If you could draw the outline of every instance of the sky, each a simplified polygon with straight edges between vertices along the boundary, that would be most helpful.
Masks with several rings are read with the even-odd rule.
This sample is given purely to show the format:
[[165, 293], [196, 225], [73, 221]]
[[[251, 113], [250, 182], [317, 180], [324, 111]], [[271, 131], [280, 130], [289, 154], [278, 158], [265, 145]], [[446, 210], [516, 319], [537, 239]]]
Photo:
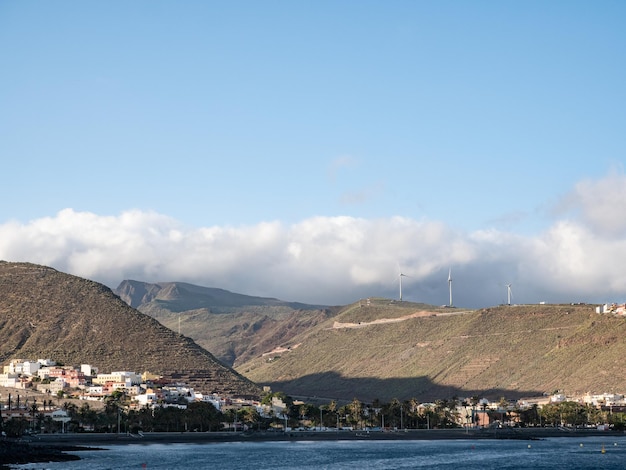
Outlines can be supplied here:
[[366, 297], [399, 298], [401, 281], [403, 301], [449, 304], [448, 276], [451, 272], [454, 306], [477, 308], [506, 303], [510, 283], [513, 303], [564, 302], [625, 302], [626, 276], [619, 264], [626, 256], [626, 27], [626, 3], [619, 1], [376, 1], [360, 0], [272, 1], [0, 1], [0, 6], [0, 260], [33, 262], [116, 287], [124, 279], [152, 282], [180, 281], [242, 293], [324, 305], [347, 304]]

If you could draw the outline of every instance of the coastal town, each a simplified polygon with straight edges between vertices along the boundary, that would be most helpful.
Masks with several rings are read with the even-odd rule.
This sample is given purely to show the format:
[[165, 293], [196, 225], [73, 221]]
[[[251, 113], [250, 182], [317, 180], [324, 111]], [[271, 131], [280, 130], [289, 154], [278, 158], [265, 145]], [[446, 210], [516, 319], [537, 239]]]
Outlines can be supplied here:
[[197, 390], [184, 383], [170, 381], [150, 372], [120, 371], [100, 372], [96, 366], [85, 364], [77, 366], [60, 365], [51, 359], [14, 359], [5, 364], [0, 379], [0, 407], [3, 436], [16, 436], [36, 433], [109, 432], [141, 435], [143, 431], [244, 431], [267, 430], [287, 432], [370, 431], [396, 432], [400, 430], [457, 428], [474, 429], [533, 427], [585, 428], [624, 430], [626, 422], [626, 398], [624, 394], [606, 393], [571, 396], [557, 390], [539, 397], [491, 400], [480, 396], [444, 398], [423, 404], [416, 400], [364, 403], [357, 399], [343, 404], [333, 400], [326, 404], [308, 403], [304, 400], [295, 400], [281, 392], [273, 392], [266, 387], [263, 399], [222, 396]]

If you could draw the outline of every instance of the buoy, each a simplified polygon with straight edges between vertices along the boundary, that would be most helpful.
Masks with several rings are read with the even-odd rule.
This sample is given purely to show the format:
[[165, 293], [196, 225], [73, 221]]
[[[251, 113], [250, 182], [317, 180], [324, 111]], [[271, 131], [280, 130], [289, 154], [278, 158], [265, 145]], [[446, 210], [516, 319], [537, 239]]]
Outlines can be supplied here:
[[606, 452], [605, 449], [604, 445], [602, 445], [601, 452], [603, 454]]
[[529, 443], [527, 447], [530, 448], [531, 448], [531, 446]]
[[583, 447], [583, 443], [580, 443], [580, 447]]

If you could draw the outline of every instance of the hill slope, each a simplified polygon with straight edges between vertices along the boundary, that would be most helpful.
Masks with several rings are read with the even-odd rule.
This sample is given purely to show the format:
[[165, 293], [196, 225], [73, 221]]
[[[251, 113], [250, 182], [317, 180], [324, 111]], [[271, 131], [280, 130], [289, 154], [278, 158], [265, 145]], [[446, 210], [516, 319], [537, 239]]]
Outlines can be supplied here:
[[50, 358], [68, 364], [90, 363], [97, 366], [103, 371], [121, 370], [148, 371], [187, 381], [205, 392], [215, 391], [231, 395], [258, 395], [260, 390], [256, 385], [219, 362], [208, 352], [189, 339], [166, 328], [157, 321], [127, 305], [107, 287], [91, 281], [59, 272], [51, 268], [27, 263], [12, 263], [0, 261], [0, 362], [15, 358]]
[[245, 362], [274, 347], [276, 343], [288, 343], [295, 335], [315, 327], [319, 323], [328, 319], [333, 310], [326, 307], [278, 300], [273, 298], [257, 297], [234, 293], [222, 289], [203, 287], [181, 282], [147, 283], [130, 280], [125, 280], [114, 290], [123, 300], [140, 311], [156, 319], [169, 328], [193, 338], [195, 342], [209, 350], [222, 362], [229, 365], [234, 365]]
[[356, 304], [346, 307], [341, 313], [314, 329], [295, 337], [288, 346], [257, 358], [237, 368], [241, 373], [253, 380], [290, 394], [345, 399], [358, 398], [362, 401], [416, 398], [423, 400], [475, 395], [512, 398], [563, 389], [568, 393], [592, 391], [626, 391], [626, 377], [623, 373], [623, 358], [626, 354], [626, 319], [596, 314], [593, 306], [551, 305], [507, 306], [464, 312], [379, 300], [368, 306]]

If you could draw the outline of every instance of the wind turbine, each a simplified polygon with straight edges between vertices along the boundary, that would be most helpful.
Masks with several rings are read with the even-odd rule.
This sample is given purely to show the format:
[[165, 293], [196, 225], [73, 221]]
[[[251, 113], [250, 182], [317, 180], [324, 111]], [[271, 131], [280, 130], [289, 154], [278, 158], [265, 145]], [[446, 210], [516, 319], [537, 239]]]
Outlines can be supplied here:
[[507, 290], [507, 304], [510, 305], [511, 305], [511, 288], [512, 284], [508, 283], [510, 284], [506, 284]]
[[453, 306], [452, 293], [452, 286], [451, 267], [449, 270], [448, 282], [449, 290], [449, 306], [451, 307]]
[[410, 277], [400, 272], [399, 277], [399, 301], [402, 301], [402, 277]]

